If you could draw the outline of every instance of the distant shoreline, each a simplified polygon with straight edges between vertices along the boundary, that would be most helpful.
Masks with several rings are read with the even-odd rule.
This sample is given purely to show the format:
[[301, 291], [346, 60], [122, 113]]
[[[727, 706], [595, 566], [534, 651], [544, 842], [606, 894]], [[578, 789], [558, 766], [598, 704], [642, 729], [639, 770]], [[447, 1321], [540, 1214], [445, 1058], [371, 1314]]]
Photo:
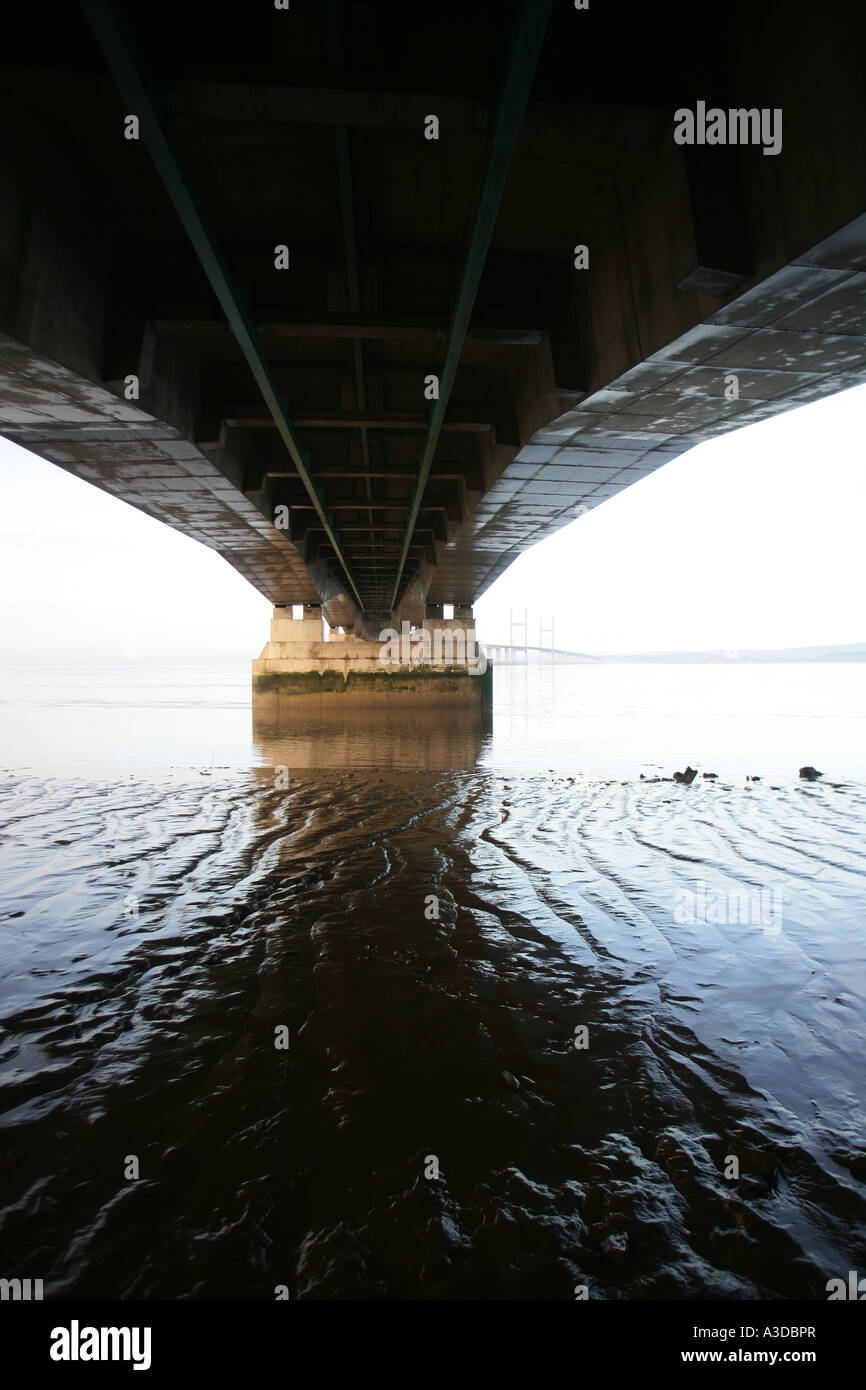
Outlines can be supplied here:
[[595, 659], [606, 664], [716, 664], [781, 663], [845, 663], [866, 661], [866, 643], [833, 646], [778, 649], [719, 650], [700, 652], [665, 652], [599, 655]]

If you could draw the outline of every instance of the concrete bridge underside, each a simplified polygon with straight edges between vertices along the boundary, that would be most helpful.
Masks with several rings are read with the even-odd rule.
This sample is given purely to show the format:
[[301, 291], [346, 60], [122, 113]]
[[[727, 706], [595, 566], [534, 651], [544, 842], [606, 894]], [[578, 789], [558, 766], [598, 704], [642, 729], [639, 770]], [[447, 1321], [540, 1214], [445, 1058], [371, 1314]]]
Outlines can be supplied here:
[[[0, 89], [0, 432], [219, 552], [275, 605], [322, 604], [329, 623], [360, 632], [388, 616], [418, 622], [444, 602], [468, 607], [524, 549], [699, 442], [866, 380], [866, 27], [862, 7], [792, 3], [726, 5], [723, 20], [693, 4], [553, 6], [530, 54], [533, 18], [521, 4], [399, 6], [350, 3], [243, 8], [227, 24], [210, 5], [126, 4], [121, 25], [103, 4], [19, 12], [5, 23]], [[784, 147], [681, 147], [673, 141], [673, 111], [702, 102], [724, 108], [781, 108]], [[440, 410], [425, 398], [425, 378], [449, 379], [454, 381]], [[124, 138], [127, 114], [141, 116], [141, 139]], [[574, 246], [588, 248], [588, 269], [575, 269]], [[508, 49], [514, 25], [524, 24], [522, 47]], [[429, 115], [439, 119], [439, 139], [424, 138]], [[275, 267], [278, 245], [289, 249], [289, 269]]]

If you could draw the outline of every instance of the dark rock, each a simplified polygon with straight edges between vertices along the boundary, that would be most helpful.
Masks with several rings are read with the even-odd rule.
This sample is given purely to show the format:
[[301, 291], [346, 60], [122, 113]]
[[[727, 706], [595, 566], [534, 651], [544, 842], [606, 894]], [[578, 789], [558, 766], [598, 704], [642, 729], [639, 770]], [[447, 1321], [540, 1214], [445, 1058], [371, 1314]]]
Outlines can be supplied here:
[[701, 776], [705, 779], [712, 780], [716, 780], [719, 775], [713, 772], [704, 772]]
[[627, 1233], [623, 1232], [615, 1232], [608, 1236], [602, 1244], [602, 1249], [604, 1253], [620, 1259], [627, 1257], [629, 1250], [629, 1238]]
[[673, 780], [681, 784], [690, 785], [697, 775], [697, 770], [687, 766], [684, 772], [675, 772], [673, 775]]
[[824, 775], [812, 766], [804, 766], [799, 769], [799, 778], [806, 780], [813, 781]]
[[764, 1177], [771, 1177], [774, 1173], [776, 1166], [776, 1159], [771, 1152], [741, 1145], [737, 1151], [740, 1158], [742, 1171], [753, 1176], [758, 1174]]

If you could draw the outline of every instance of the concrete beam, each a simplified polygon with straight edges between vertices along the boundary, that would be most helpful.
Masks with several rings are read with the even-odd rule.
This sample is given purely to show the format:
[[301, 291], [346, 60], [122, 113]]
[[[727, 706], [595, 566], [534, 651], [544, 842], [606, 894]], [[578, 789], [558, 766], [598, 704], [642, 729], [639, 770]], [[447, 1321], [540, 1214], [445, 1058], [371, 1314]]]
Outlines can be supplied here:
[[[414, 343], [431, 349], [447, 339], [447, 324], [435, 317], [397, 315], [372, 317], [359, 312], [335, 314], [326, 317], [297, 315], [290, 320], [281, 321], [265, 318], [257, 325], [261, 338], [276, 340], [351, 340], [357, 338], [396, 343]], [[538, 328], [485, 328], [479, 326], [467, 333], [467, 343], [500, 348], [538, 346], [545, 341], [545, 331]], [[230, 331], [223, 321], [164, 317], [156, 321], [156, 328], [197, 338], [225, 338]]]

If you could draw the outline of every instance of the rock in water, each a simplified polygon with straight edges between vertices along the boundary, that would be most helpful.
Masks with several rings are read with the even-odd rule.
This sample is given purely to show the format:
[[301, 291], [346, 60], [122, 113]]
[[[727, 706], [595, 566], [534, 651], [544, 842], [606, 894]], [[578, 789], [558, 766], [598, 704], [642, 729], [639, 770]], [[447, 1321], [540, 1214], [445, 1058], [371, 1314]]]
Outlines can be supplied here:
[[673, 781], [687, 785], [691, 784], [697, 775], [697, 770], [687, 766], [684, 772], [675, 772], [673, 775]]
[[799, 769], [799, 778], [806, 780], [813, 781], [822, 776], [824, 774], [811, 766], [804, 766]]

